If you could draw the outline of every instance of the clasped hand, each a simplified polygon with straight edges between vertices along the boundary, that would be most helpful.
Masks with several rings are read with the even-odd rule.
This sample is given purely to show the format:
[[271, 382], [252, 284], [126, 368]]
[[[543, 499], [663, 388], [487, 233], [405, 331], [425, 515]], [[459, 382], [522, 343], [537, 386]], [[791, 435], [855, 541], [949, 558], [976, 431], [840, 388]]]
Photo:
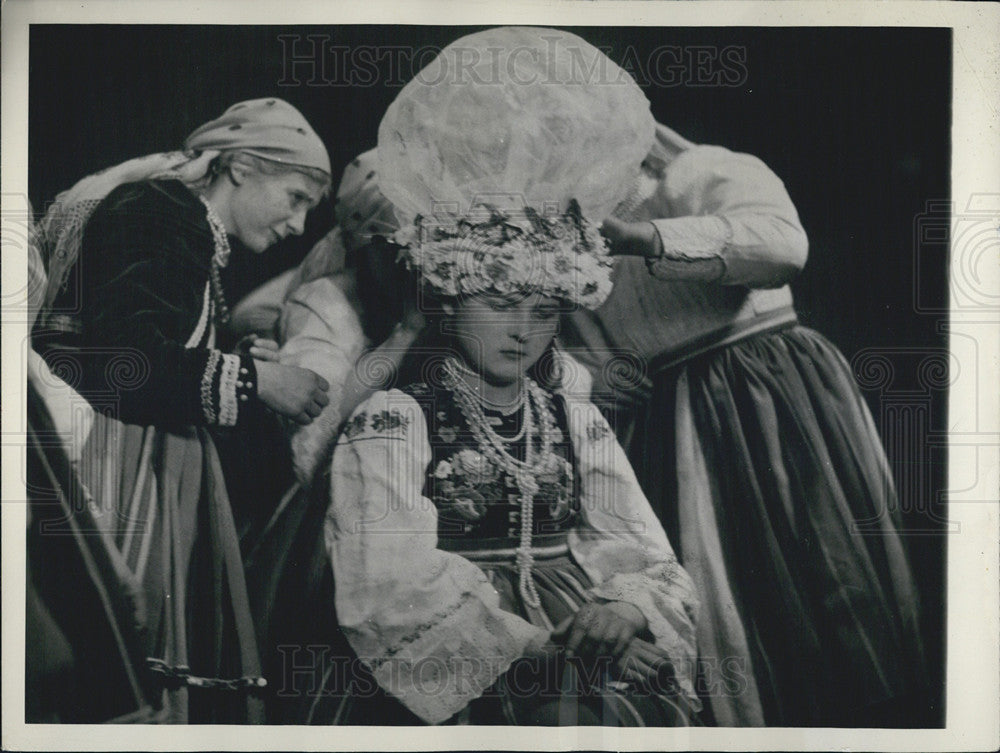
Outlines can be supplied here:
[[612, 660], [622, 678], [638, 682], [658, 682], [664, 671], [672, 671], [668, 655], [653, 644], [636, 636], [647, 630], [646, 621], [639, 609], [622, 601], [602, 604], [584, 604], [577, 613], [560, 623], [552, 633], [542, 652], [551, 655], [564, 648], [567, 659], [575, 656], [587, 661]]

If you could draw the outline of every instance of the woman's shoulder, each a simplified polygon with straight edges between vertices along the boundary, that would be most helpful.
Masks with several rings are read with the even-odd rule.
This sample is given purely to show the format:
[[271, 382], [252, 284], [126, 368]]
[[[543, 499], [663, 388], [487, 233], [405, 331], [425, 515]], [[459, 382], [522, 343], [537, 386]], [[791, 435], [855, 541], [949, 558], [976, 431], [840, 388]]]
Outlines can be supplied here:
[[205, 206], [197, 196], [179, 180], [149, 180], [122, 184], [111, 191], [95, 209], [88, 223], [88, 233], [111, 233], [117, 236], [123, 233], [151, 233], [211, 238], [211, 232]]
[[427, 433], [423, 426], [423, 411], [415, 398], [402, 389], [378, 390], [358, 406], [344, 425], [343, 438], [348, 441], [363, 438], [407, 439], [415, 428]]
[[84, 246], [102, 246], [102, 255], [134, 257], [145, 254], [152, 248], [176, 262], [189, 262], [201, 268], [206, 264], [214, 248], [205, 206], [182, 182], [174, 180], [151, 180], [122, 184], [111, 191], [95, 209], [87, 224], [84, 236]]
[[192, 211], [199, 208], [204, 213], [204, 208], [197, 196], [179, 180], [167, 179], [163, 180], [146, 180], [121, 184], [108, 193], [95, 211], [110, 213], [132, 213], [136, 211]]
[[604, 443], [608, 441], [616, 441], [614, 432], [598, 406], [585, 397], [563, 393], [558, 393], [555, 398], [556, 402], [561, 405], [572, 442], [575, 448]]

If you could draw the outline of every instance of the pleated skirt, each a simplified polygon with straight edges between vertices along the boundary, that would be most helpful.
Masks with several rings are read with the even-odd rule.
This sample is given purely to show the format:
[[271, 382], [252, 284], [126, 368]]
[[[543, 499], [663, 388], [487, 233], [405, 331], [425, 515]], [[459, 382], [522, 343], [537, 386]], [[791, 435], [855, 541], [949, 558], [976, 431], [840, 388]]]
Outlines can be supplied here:
[[117, 569], [118, 588], [133, 595], [133, 621], [143, 640], [148, 667], [162, 687], [157, 721], [168, 723], [263, 723], [264, 704], [256, 695], [261, 670], [257, 641], [251, 617], [238, 537], [225, 481], [213, 441], [204, 429], [189, 427], [170, 430], [126, 424], [97, 412], [80, 460], [79, 473], [88, 495], [89, 516], [96, 524], [87, 534], [98, 537]]
[[703, 601], [699, 618], [699, 686], [714, 723], [725, 726], [860, 726], [890, 703], [918, 703], [926, 679], [918, 622], [917, 594], [898, 531], [898, 502], [888, 463], [872, 419], [842, 354], [815, 331], [795, 325], [763, 333], [699, 356], [656, 375], [650, 402], [632, 413], [627, 450], [641, 482]]

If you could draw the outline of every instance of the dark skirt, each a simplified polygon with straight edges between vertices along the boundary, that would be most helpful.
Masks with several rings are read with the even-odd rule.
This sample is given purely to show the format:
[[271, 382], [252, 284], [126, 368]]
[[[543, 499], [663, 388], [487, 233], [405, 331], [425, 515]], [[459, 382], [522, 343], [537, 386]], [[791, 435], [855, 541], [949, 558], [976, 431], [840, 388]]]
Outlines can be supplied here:
[[79, 480], [89, 496], [81, 502], [92, 508], [85, 518], [95, 525], [82, 533], [100, 541], [106, 555], [115, 566], [116, 588], [132, 595], [134, 626], [140, 632], [147, 670], [162, 687], [154, 721], [165, 723], [263, 723], [264, 706], [257, 691], [261, 668], [235, 523], [220, 462], [212, 439], [204, 429], [192, 426], [174, 430], [122, 423], [97, 411], [79, 463]]
[[878, 723], [880, 710], [899, 703], [918, 703], [925, 681], [916, 592], [898, 532], [898, 503], [888, 463], [872, 419], [842, 354], [821, 335], [799, 326], [766, 332], [696, 357], [655, 376], [652, 397], [619, 428], [629, 438], [627, 450], [643, 486], [703, 600], [698, 624], [700, 687], [715, 722], [721, 725], [854, 726]]

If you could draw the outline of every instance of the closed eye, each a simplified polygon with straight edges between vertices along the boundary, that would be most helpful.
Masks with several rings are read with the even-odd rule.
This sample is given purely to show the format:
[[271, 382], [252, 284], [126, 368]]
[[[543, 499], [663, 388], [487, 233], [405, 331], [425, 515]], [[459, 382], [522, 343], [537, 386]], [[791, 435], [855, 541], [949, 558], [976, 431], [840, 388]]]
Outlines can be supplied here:
[[312, 209], [313, 203], [313, 198], [305, 193], [296, 191], [291, 194], [293, 207], [298, 209], [304, 206]]

